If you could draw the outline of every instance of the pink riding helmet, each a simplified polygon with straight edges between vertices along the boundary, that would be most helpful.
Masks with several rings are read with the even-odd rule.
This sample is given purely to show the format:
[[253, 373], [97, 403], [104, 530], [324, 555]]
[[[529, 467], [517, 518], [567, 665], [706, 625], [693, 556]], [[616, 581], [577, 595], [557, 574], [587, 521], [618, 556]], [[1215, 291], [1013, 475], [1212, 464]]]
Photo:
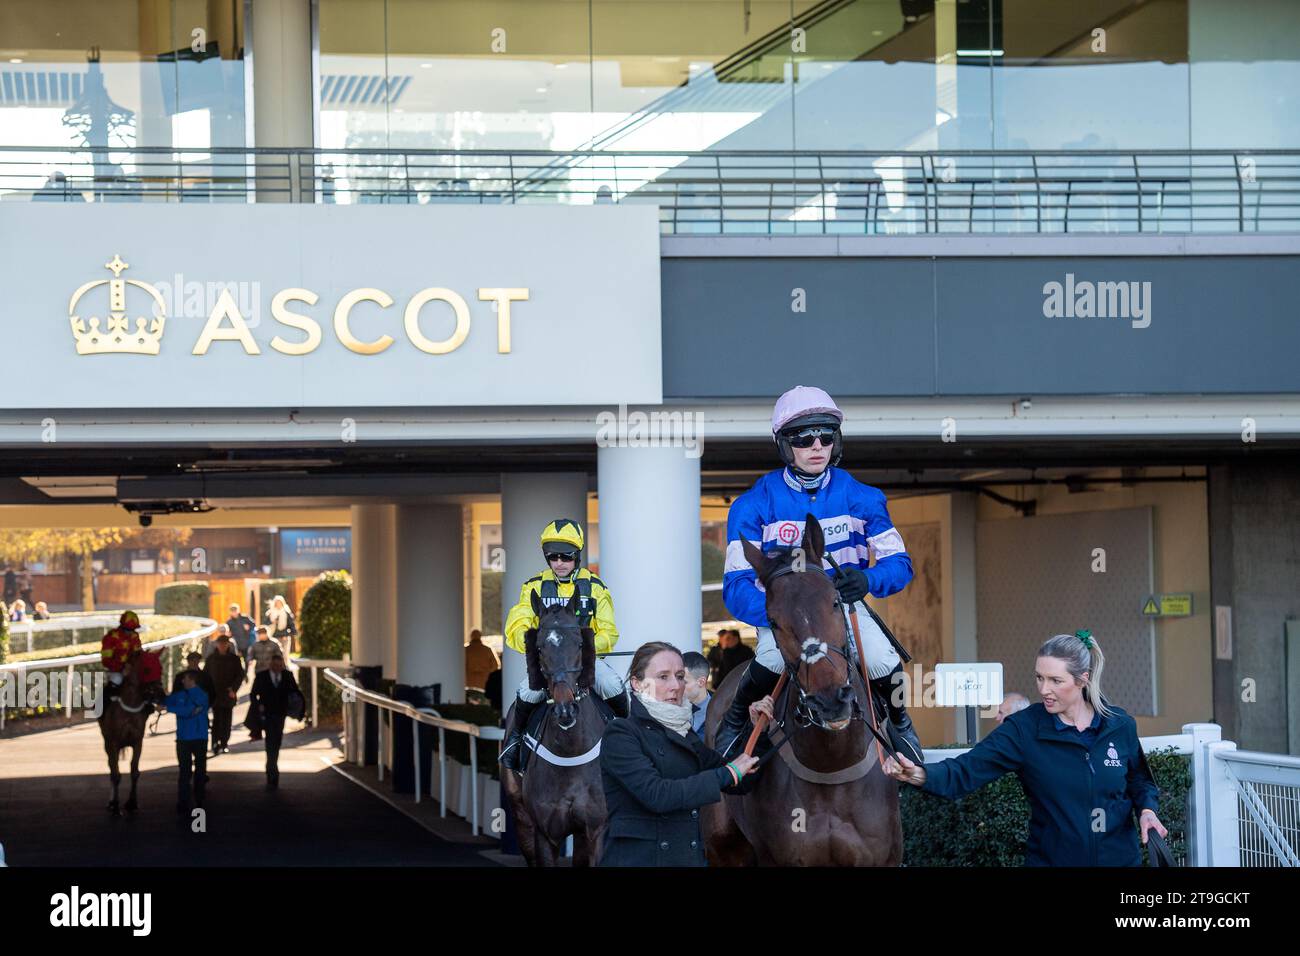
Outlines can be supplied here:
[[839, 423], [843, 423], [843, 414], [829, 394], [820, 388], [799, 385], [782, 394], [776, 403], [772, 417], [772, 431], [774, 435], [791, 422], [797, 419], [816, 414], [825, 414], [831, 416]]

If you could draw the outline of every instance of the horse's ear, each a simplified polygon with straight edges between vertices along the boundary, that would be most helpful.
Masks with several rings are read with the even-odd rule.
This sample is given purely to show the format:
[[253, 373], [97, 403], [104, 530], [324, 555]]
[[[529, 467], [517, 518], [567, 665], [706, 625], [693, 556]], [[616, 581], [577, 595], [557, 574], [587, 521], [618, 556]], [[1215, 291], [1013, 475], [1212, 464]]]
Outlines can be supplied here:
[[820, 523], [811, 513], [806, 513], [806, 521], [802, 541], [807, 566], [821, 569], [823, 563], [825, 551], [825, 542], [824, 533]]
[[566, 608], [568, 612], [573, 614], [575, 617], [579, 616], [581, 608], [581, 598], [576, 582], [573, 592], [567, 603]]
[[595, 648], [595, 631], [590, 628], [582, 628], [582, 670], [578, 680], [579, 687], [590, 688], [594, 686], [595, 680], [596, 653]]
[[530, 629], [525, 632], [525, 653], [527, 674], [530, 690], [545, 690], [547, 686], [545, 678], [541, 668], [537, 643], [538, 629]]
[[540, 616], [543, 606], [538, 590], [530, 590], [530, 604], [535, 615]]
[[744, 555], [757, 574], [760, 580], [765, 582], [770, 562], [760, 549], [747, 539], [741, 538]]

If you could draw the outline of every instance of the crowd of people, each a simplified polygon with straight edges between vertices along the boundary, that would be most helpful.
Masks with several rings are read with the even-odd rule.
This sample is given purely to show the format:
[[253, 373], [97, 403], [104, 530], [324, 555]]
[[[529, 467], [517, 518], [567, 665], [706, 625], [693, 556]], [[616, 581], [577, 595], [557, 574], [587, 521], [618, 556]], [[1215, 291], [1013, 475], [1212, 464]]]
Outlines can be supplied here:
[[[267, 789], [277, 789], [279, 784], [279, 757], [286, 719], [304, 717], [304, 700], [294, 675], [287, 665], [296, 625], [283, 597], [277, 596], [272, 602], [267, 625], [258, 625], [235, 604], [230, 605], [228, 620], [219, 625], [205, 652], [191, 651], [161, 707], [176, 716], [176, 752], [179, 771], [177, 809], [181, 814], [203, 805], [206, 795], [208, 758], [230, 752], [233, 718], [240, 691], [253, 671], [246, 724], [250, 741], [265, 740]], [[120, 684], [123, 665], [139, 647], [139, 617], [132, 611], [124, 611], [117, 627], [107, 633], [101, 643], [101, 656], [111, 689]]]

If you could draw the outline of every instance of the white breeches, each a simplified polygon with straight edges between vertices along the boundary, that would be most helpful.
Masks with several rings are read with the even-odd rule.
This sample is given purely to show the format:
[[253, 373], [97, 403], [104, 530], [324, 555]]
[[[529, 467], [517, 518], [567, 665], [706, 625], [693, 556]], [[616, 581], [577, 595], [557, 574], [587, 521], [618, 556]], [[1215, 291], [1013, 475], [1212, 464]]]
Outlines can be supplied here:
[[[855, 611], [871, 680], [887, 676], [901, 663], [901, 659], [881, 628], [860, 604], [855, 604]], [[758, 664], [778, 675], [786, 666], [771, 629], [760, 626], [757, 630], [758, 647], [755, 659]], [[850, 631], [850, 643], [853, 638]]]
[[[603, 699], [608, 699], [624, 692], [624, 685], [620, 676], [606, 663], [604, 659], [598, 658], [595, 667], [595, 691]], [[528, 703], [538, 703], [546, 699], [546, 690], [533, 691], [530, 686], [526, 675], [519, 685], [517, 696]]]

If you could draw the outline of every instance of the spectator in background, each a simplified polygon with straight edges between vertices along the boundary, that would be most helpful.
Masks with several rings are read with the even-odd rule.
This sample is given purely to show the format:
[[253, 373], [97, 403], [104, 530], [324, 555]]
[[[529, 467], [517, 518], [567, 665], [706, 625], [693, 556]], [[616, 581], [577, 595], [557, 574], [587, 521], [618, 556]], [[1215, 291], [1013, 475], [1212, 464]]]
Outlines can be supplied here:
[[238, 654], [234, 652], [229, 633], [218, 634], [214, 652], [204, 664], [204, 673], [214, 689], [210, 698], [213, 714], [212, 737], [212, 756], [229, 751], [228, 743], [231, 730], [233, 710], [238, 698], [238, 689], [246, 679], [245, 668]]
[[724, 643], [730, 632], [726, 627], [717, 631], [715, 644], [709, 649], [706, 659], [710, 666], [711, 673], [710, 680], [712, 688], [716, 690], [720, 686], [722, 678], [720, 675], [723, 667], [723, 659]]
[[35, 605], [35, 612], [33, 616], [35, 620], [50, 620], [51, 616], [45, 601], [38, 601]]
[[[716, 691], [729, 672], [737, 667], [745, 664], [754, 657], [754, 652], [742, 642], [739, 630], [734, 628], [720, 630], [718, 644], [714, 650], [719, 650], [717, 657], [718, 666], [712, 689]], [[711, 653], [710, 660], [711, 664], [714, 659]]]
[[205, 636], [203, 647], [203, 657], [206, 661], [215, 651], [217, 641], [222, 634], [229, 636], [229, 627], [225, 624], [218, 624], [215, 635], [210, 638]]
[[177, 676], [182, 686], [165, 699], [166, 709], [176, 715], [176, 749], [179, 767], [177, 812], [183, 814], [190, 812], [191, 781], [193, 781], [194, 807], [203, 807], [206, 779], [206, 746], [208, 734], [208, 713], [209, 699], [196, 680], [196, 672], [187, 670]]
[[8, 620], [12, 622], [21, 622], [25, 620], [26, 612], [26, 606], [22, 598], [14, 601], [10, 607]]
[[6, 606], [11, 605], [19, 597], [16, 572], [6, 564], [4, 574], [3, 601]]
[[1024, 695], [1013, 692], [1006, 695], [996, 713], [996, 722], [1000, 725], [1012, 714], [1023, 710], [1029, 707], [1030, 703]]
[[21, 566], [17, 578], [17, 584], [21, 599], [25, 602], [25, 606], [30, 607], [34, 605], [33, 588], [32, 578], [29, 571], [25, 565]]
[[490, 703], [498, 712], [502, 712], [502, 685], [503, 673], [499, 667], [489, 675], [485, 683], [484, 690], [485, 695]]
[[229, 616], [226, 625], [233, 641], [235, 649], [243, 660], [245, 668], [247, 667], [250, 646], [254, 638], [255, 622], [248, 616], [241, 613], [240, 605], [236, 603], [229, 606]]
[[471, 631], [469, 641], [465, 648], [466, 687], [485, 689], [488, 676], [501, 667], [500, 662], [495, 652], [489, 647], [483, 644], [481, 630], [475, 629]]
[[295, 618], [286, 601], [282, 595], [277, 595], [272, 598], [266, 621], [271, 630], [271, 637], [280, 644], [282, 652], [287, 659], [293, 650], [294, 644], [293, 639], [297, 632]]
[[172, 689], [173, 693], [183, 689], [182, 677], [186, 674], [190, 673], [194, 674], [196, 683], [204, 692], [210, 703], [214, 695], [214, 687], [210, 676], [203, 672], [201, 667], [203, 660], [202, 656], [197, 652], [189, 652], [186, 656], [187, 668], [175, 676]]
[[252, 688], [250, 707], [256, 707], [262, 719], [266, 740], [266, 769], [268, 790], [277, 788], [279, 779], [278, 760], [283, 734], [284, 725], [288, 712], [288, 698], [291, 693], [299, 691], [293, 674], [286, 669], [284, 655], [276, 651], [272, 656], [269, 668], [257, 675]]
[[692, 705], [692, 727], [696, 734], [702, 735], [709, 701], [712, 698], [707, 686], [711, 670], [708, 660], [702, 655], [693, 651], [684, 653], [682, 657], [685, 670], [685, 699]]
[[267, 626], [259, 624], [255, 629], [256, 638], [250, 647], [250, 655], [255, 665], [255, 676], [268, 670], [274, 654], [283, 654], [283, 649], [279, 643], [271, 638]]

